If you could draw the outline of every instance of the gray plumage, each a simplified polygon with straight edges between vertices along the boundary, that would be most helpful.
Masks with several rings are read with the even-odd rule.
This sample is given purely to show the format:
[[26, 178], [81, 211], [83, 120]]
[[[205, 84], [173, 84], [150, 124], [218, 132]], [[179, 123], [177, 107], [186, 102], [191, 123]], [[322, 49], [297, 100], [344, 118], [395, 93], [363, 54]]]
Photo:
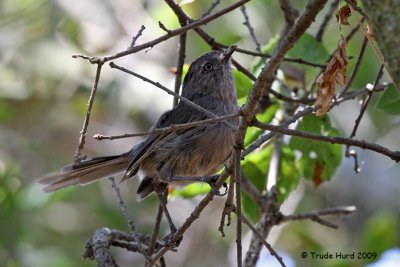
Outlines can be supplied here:
[[[68, 165], [61, 169], [59, 173], [40, 178], [38, 182], [45, 185], [44, 191], [51, 192], [76, 184], [84, 185], [125, 170], [124, 180], [131, 178], [140, 170], [144, 173], [144, 177], [137, 191], [140, 200], [158, 188], [164, 188], [168, 185], [170, 177], [179, 176], [208, 176], [213, 174], [221, 168], [230, 155], [232, 148], [234, 136], [239, 120], [235, 118], [227, 121], [228, 123], [209, 124], [165, 133], [151, 134], [142, 142], [133, 147], [130, 151], [119, 155], [93, 158], [84, 160], [78, 166]], [[228, 115], [237, 112], [239, 108], [237, 104], [236, 91], [230, 65], [230, 57], [236, 47], [231, 47], [223, 51], [212, 51], [201, 56], [192, 63], [184, 80], [182, 92], [182, 96], [197, 104], [218, 116]], [[153, 128], [160, 128], [167, 127], [173, 124], [180, 124], [207, 119], [207, 115], [180, 100], [175, 108], [163, 114]]]

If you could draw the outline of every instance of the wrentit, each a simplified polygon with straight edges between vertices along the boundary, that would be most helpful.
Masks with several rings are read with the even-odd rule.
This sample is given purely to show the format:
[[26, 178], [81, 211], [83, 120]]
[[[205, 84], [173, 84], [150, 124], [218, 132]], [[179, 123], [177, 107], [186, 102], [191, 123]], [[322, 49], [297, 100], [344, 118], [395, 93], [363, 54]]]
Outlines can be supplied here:
[[[175, 182], [194, 182], [198, 181], [211, 182], [206, 178], [218, 171], [230, 156], [239, 119], [233, 118], [221, 123], [204, 125], [168, 132], [150, 134], [144, 141], [136, 145], [129, 151], [120, 155], [97, 157], [82, 160], [79, 164], [73, 164], [65, 166], [56, 174], [52, 174], [38, 179], [39, 183], [44, 184], [44, 192], [52, 192], [76, 184], [84, 185], [125, 170], [123, 181], [136, 175], [140, 169], [143, 174], [143, 178], [137, 191], [139, 201], [154, 191], [158, 194], [166, 190], [168, 184]], [[238, 112], [238, 108], [235, 85], [230, 64], [230, 57], [237, 47], [233, 46], [221, 51], [211, 51], [201, 56], [192, 63], [183, 82], [182, 96], [218, 116], [226, 115]], [[152, 129], [167, 127], [173, 124], [180, 124], [207, 119], [209, 116], [180, 100], [173, 109], [162, 114]]]

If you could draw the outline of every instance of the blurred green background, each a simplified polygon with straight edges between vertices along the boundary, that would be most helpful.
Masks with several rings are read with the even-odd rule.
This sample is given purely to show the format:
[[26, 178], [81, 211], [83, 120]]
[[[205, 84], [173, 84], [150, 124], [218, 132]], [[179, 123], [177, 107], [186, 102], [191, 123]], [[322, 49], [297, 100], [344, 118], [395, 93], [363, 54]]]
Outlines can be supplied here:
[[[95, 229], [104, 226], [128, 231], [127, 223], [119, 208], [109, 181], [105, 180], [85, 187], [76, 187], [45, 195], [34, 181], [39, 176], [56, 170], [72, 161], [86, 109], [86, 105], [96, 68], [83, 60], [71, 58], [74, 53], [95, 56], [107, 55], [126, 49], [142, 24], [147, 27], [137, 43], [143, 43], [164, 34], [157, 24], [160, 20], [169, 30], [179, 27], [178, 20], [163, 1], [93, 0], [74, 1], [60, 0], [1, 0], [0, 8], [0, 265], [10, 267], [29, 266], [95, 266], [93, 262], [80, 260], [85, 243]], [[386, 157], [357, 149], [361, 166], [361, 174], [354, 173], [352, 159], [343, 159], [333, 178], [316, 188], [309, 182], [301, 181], [297, 189], [284, 204], [283, 212], [301, 212], [340, 205], [357, 205], [357, 214], [338, 220], [332, 219], [340, 225], [339, 230], [332, 230], [309, 221], [292, 223], [274, 230], [268, 240], [295, 266], [364, 266], [373, 260], [345, 260], [341, 261], [301, 259], [300, 252], [376, 252], [379, 258], [384, 251], [399, 246], [400, 185], [399, 180], [400, 167]], [[89, 127], [89, 131], [84, 153], [91, 156], [122, 153], [141, 140], [137, 138], [108, 141], [97, 141], [90, 138], [95, 134], [120, 134], [147, 130], [157, 119], [160, 114], [172, 106], [172, 98], [155, 87], [105, 66], [102, 73]], [[226, 229], [227, 237], [221, 238], [218, 227], [224, 200], [216, 198], [188, 232], [177, 252], [167, 254], [167, 266], [235, 266], [234, 247], [235, 225]], [[115, 61], [173, 89], [174, 77], [170, 70], [176, 64], [178, 38], [173, 38], [150, 49]], [[397, 151], [400, 147], [399, 128], [399, 117], [387, 115], [373, 107], [379, 97], [375, 96], [361, 125], [357, 137], [381, 144]], [[265, 46], [284, 27], [278, 1], [255, 0], [246, 6], [260, 43]], [[220, 42], [255, 50], [240, 11], [237, 10], [203, 27], [206, 31]], [[135, 193], [137, 182], [133, 180], [123, 185], [121, 189], [139, 231], [147, 233], [151, 231], [158, 207], [153, 196], [137, 204]], [[349, 135], [359, 110], [358, 100], [341, 105], [331, 113], [332, 123], [344, 137]], [[352, 87], [359, 88], [373, 82], [380, 64], [370, 46]], [[177, 225], [182, 223], [198, 202], [199, 196], [191, 199], [173, 197], [169, 203], [172, 215]], [[189, 31], [186, 62], [189, 63], [210, 48], [194, 33]], [[323, 46], [330, 54], [336, 46], [340, 35], [340, 30], [334, 18], [328, 24]], [[143, 261], [140, 256], [117, 249], [112, 250], [120, 266], [135, 266]], [[201, 16], [213, 1], [185, 1], [184, 9], [194, 18]], [[356, 58], [363, 36], [359, 32], [348, 45], [347, 53]], [[234, 58], [251, 68], [258, 59], [235, 53]], [[314, 35], [322, 18], [321, 14], [308, 31]], [[294, 6], [302, 9], [306, 1], [292, 1]], [[222, 1], [218, 9], [235, 1]], [[342, 31], [345, 35], [351, 27], [343, 27]], [[350, 18], [353, 27], [357, 20]], [[350, 70], [354, 64], [354, 58], [350, 63]], [[245, 241], [251, 237], [247, 232]]]

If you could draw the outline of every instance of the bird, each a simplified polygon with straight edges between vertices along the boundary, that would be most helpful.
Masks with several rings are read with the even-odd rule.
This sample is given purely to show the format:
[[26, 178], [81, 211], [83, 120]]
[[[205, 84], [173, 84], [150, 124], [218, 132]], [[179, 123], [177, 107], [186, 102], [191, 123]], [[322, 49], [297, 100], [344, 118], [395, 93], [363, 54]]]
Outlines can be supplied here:
[[[125, 153], [84, 159], [77, 163], [64, 166], [58, 173], [46, 175], [38, 179], [38, 183], [44, 185], [44, 192], [53, 192], [74, 185], [85, 185], [120, 172], [125, 172], [121, 181], [125, 181], [138, 174], [139, 169], [144, 176], [139, 185], [137, 191], [138, 201], [155, 191], [160, 198], [170, 183], [208, 182], [212, 186], [213, 174], [220, 170], [231, 154], [235, 135], [239, 122], [238, 116], [219, 123], [207, 124], [172, 131], [152, 133], [144, 140]], [[231, 57], [237, 46], [232, 46], [222, 50], [213, 50], [201, 56], [192, 62], [184, 79], [182, 89], [182, 96], [217, 116], [221, 116], [238, 113], [239, 107], [237, 102], [236, 89], [231, 66]], [[209, 115], [180, 100], [174, 108], [162, 114], [156, 123], [151, 129], [161, 129], [170, 125], [181, 124], [208, 119]]]

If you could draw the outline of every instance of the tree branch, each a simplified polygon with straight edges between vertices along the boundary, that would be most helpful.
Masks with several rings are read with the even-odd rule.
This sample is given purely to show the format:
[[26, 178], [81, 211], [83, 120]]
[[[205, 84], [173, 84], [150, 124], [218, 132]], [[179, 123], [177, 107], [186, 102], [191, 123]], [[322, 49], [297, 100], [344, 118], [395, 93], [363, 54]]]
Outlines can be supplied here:
[[95, 79], [93, 83], [87, 106], [87, 111], [84, 120], [83, 124], [82, 129], [80, 132], [80, 137], [78, 142], [78, 146], [75, 152], [74, 159], [74, 164], [78, 165], [80, 163], [81, 157], [81, 151], [84, 147], [85, 141], [86, 136], [90, 118], [91, 113], [94, 101], [94, 100], [98, 86], [99, 78], [100, 80], [101, 71], [103, 64], [98, 62], [97, 66]]
[[371, 150], [386, 156], [397, 162], [400, 162], [400, 151], [392, 151], [385, 147], [381, 146], [377, 144], [369, 143], [363, 140], [358, 140], [344, 137], [324, 136], [313, 133], [294, 130], [279, 126], [268, 124], [263, 123], [256, 120], [251, 124], [259, 128], [272, 131], [276, 133], [279, 133], [287, 135], [300, 137], [315, 140], [326, 142], [333, 144], [341, 144], [359, 147], [363, 149]]
[[213, 14], [192, 22], [183, 27], [175, 30], [171, 30], [166, 34], [146, 43], [132, 47], [131, 47], [126, 50], [119, 52], [115, 54], [102, 57], [90, 57], [78, 55], [75, 56], [83, 57], [89, 60], [93, 64], [104, 63], [124, 56], [129, 55], [148, 48], [151, 48], [158, 44], [175, 36], [177, 36], [191, 30], [206, 24], [234, 10], [244, 4], [251, 0], [241, 0]]

